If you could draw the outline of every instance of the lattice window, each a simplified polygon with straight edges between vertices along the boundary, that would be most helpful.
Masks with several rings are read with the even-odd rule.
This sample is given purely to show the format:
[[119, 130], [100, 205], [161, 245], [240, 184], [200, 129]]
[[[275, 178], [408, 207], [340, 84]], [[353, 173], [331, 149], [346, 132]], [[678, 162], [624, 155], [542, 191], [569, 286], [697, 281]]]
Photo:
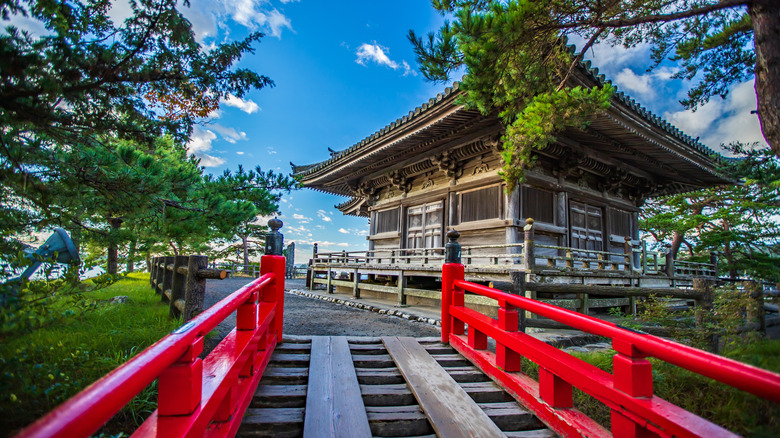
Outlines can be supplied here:
[[393, 209], [378, 211], [375, 214], [375, 234], [378, 234], [388, 232], [394, 232], [398, 231], [399, 219], [399, 208], [393, 208]]
[[610, 234], [623, 237], [627, 236], [632, 237], [632, 217], [631, 213], [617, 209], [610, 209], [609, 212], [610, 225], [609, 223]]
[[552, 192], [531, 187], [522, 186], [522, 218], [532, 218], [537, 222], [541, 222], [555, 224], [555, 194]]
[[501, 186], [494, 186], [462, 193], [461, 192], [459, 205], [460, 209], [460, 223], [482, 220], [501, 218], [501, 209], [502, 199]]
[[407, 248], [432, 248], [441, 246], [443, 210], [443, 201], [437, 202], [411, 207], [407, 211]]

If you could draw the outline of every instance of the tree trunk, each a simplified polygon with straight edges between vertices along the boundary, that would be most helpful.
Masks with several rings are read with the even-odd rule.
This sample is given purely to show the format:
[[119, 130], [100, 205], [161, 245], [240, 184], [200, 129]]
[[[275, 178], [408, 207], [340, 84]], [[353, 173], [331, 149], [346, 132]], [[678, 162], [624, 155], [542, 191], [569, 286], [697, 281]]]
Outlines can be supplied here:
[[753, 0], [748, 6], [748, 13], [752, 21], [754, 32], [754, 44], [756, 57], [755, 74], [755, 89], [758, 100], [758, 111], [762, 132], [766, 140], [776, 155], [780, 156], [780, 102], [780, 3], [776, 0]]
[[169, 244], [172, 248], [174, 253], [174, 256], [178, 256], [179, 254], [179, 252], [177, 248], [172, 240], [169, 240]]
[[136, 249], [136, 240], [132, 239], [130, 243], [129, 248], [128, 255], [126, 263], [126, 272], [131, 273], [129, 272], [134, 272], [134, 260]]
[[242, 238], [243, 251], [243, 262], [245, 266], [249, 265], [248, 246], [248, 235], [244, 235], [240, 237]]
[[684, 240], [684, 233], [681, 233], [675, 230], [673, 233], [673, 237], [671, 245], [671, 253], [673, 258], [676, 259], [680, 248]]
[[111, 239], [109, 244], [107, 258], [107, 273], [112, 274], [117, 274], [118, 270], [118, 232], [121, 227], [123, 220], [120, 218], [109, 218], [108, 221], [112, 231], [110, 238]]

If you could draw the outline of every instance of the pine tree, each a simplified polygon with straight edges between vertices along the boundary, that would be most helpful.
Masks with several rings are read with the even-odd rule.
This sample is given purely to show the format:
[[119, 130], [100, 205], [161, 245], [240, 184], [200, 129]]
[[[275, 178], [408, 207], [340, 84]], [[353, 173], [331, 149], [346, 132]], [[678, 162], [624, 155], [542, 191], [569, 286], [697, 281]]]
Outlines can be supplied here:
[[737, 143], [729, 148], [742, 158], [727, 162], [723, 170], [736, 180], [743, 179], [740, 184], [711, 188], [651, 200], [642, 210], [640, 227], [648, 232], [658, 241], [671, 241], [673, 255], [700, 261], [707, 260], [711, 251], [717, 254], [723, 272], [733, 279], [745, 275], [780, 282], [780, 202], [780, 161], [767, 150], [748, 149]]
[[[634, 1], [550, 0], [546, 1], [432, 0], [433, 8], [454, 18], [423, 39], [410, 30], [409, 37], [414, 46], [424, 77], [434, 81], [448, 81], [451, 74], [465, 68], [466, 74], [460, 88], [465, 91], [462, 103], [486, 113], [497, 112], [508, 127], [504, 137], [504, 177], [510, 185], [532, 164], [531, 151], [546, 145], [565, 126], [582, 126], [585, 116], [609, 104], [611, 88], [584, 90], [570, 84], [569, 79], [575, 67], [594, 44], [602, 43], [632, 47], [644, 42], [652, 45], [655, 65], [670, 57], [682, 67], [676, 76], [698, 81], [682, 104], [694, 109], [714, 96], [726, 97], [730, 85], [755, 77], [758, 111], [764, 136], [776, 154], [780, 155], [780, 92], [776, 86], [780, 81], [780, 2], [772, 0]], [[585, 41], [576, 53], [570, 53], [565, 43], [567, 36], [576, 36]]]
[[[0, 222], [4, 250], [14, 246], [14, 237], [32, 228], [42, 228], [61, 221], [58, 213], [66, 210], [79, 223], [98, 223], [91, 210], [79, 212], [66, 201], [65, 182], [81, 188], [92, 186], [98, 164], [112, 166], [102, 158], [105, 153], [130, 159], [133, 151], [116, 149], [107, 139], [127, 141], [143, 154], [152, 150], [158, 138], [167, 135], [178, 145], [188, 141], [193, 123], [225, 96], [244, 96], [245, 91], [273, 85], [270, 79], [252, 71], [232, 67], [263, 35], [255, 32], [240, 41], [229, 41], [206, 50], [195, 39], [190, 24], [177, 9], [176, 0], [144, 0], [132, 2], [133, 16], [122, 23], [112, 23], [108, 15], [109, 1], [74, 1], [13, 0], [0, 3], [0, 16], [7, 28], [0, 38], [0, 176], [3, 194], [0, 204]], [[36, 37], [14, 27], [13, 17], [21, 15], [32, 17], [44, 25], [48, 34]], [[114, 226], [104, 231], [112, 236], [118, 235], [124, 213], [105, 211], [107, 220], [112, 216]], [[164, 200], [158, 200], [156, 206], [165, 206]], [[116, 187], [119, 195], [126, 187]], [[64, 224], [71, 230], [74, 224]]]

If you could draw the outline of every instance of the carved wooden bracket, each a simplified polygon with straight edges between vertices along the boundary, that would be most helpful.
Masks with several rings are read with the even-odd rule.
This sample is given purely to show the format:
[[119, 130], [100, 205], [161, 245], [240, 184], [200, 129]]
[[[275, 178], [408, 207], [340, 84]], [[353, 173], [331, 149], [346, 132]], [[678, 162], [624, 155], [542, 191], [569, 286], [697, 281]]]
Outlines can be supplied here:
[[449, 151], [443, 151], [442, 153], [435, 157], [430, 160], [449, 178], [457, 178], [461, 176], [463, 172], [462, 166], [454, 159], [450, 155]]
[[407, 179], [407, 177], [402, 174], [400, 170], [395, 170], [389, 173], [390, 187], [394, 188], [404, 193], [408, 193], [411, 189], [411, 181]]

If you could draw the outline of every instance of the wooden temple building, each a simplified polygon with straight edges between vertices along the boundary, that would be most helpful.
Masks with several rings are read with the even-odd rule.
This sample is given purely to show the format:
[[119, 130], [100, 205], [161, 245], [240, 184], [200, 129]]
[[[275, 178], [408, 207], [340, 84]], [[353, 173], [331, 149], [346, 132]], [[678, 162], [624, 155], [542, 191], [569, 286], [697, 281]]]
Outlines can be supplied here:
[[[686, 263], [649, 250], [639, 238], [638, 213], [646, 199], [730, 182], [716, 170], [715, 153], [618, 91], [610, 108], [591, 116], [588, 128], [562, 131], [554, 144], [537, 153], [537, 166], [526, 173], [526, 180], [509, 194], [498, 172], [502, 164], [499, 152], [503, 126], [498, 117], [469, 110], [455, 103], [461, 92], [456, 84], [353, 146], [340, 151], [331, 150], [328, 160], [305, 166], [291, 165], [305, 187], [349, 198], [337, 207], [344, 214], [370, 218], [370, 232], [367, 251], [330, 253], [313, 252], [309, 281], [346, 292], [376, 296], [395, 295], [400, 304], [435, 304], [447, 231], [458, 230], [467, 279], [517, 286], [517, 282], [648, 287], [690, 286], [694, 276], [716, 277], [715, 263]], [[537, 294], [528, 290], [519, 292], [549, 299], [565, 307], [584, 309], [633, 303], [613, 293], [588, 300], [583, 294]], [[573, 84], [591, 87], [603, 85], [606, 79], [584, 62], [572, 77]]]

